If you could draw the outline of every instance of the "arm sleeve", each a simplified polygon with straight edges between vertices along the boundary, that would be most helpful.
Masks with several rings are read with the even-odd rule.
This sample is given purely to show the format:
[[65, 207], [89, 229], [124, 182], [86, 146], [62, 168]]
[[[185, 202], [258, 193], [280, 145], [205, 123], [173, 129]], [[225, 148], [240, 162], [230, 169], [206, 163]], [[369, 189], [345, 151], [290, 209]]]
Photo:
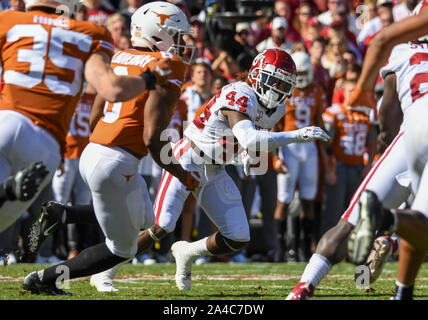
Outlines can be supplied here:
[[256, 129], [252, 121], [248, 120], [242, 120], [233, 125], [232, 131], [234, 135], [237, 139], [239, 143], [242, 147], [250, 152], [264, 151], [265, 152], [270, 151], [282, 146], [298, 141], [299, 134], [295, 131], [278, 132], [260, 131]]

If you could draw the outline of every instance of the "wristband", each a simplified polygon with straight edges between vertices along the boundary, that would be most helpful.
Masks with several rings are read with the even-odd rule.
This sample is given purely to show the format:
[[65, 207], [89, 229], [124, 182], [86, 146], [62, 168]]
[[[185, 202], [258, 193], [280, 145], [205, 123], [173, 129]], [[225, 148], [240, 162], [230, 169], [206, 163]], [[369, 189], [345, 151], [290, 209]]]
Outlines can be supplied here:
[[145, 80], [146, 88], [146, 89], [151, 90], [155, 89], [156, 81], [157, 83], [156, 78], [154, 74], [151, 70], [148, 70], [143, 73], [139, 76]]

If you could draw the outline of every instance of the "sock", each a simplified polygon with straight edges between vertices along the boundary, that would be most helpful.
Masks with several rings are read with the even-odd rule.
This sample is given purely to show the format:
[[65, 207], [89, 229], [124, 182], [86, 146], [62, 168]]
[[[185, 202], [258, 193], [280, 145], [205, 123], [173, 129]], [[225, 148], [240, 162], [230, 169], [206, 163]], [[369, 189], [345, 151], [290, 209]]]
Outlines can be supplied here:
[[6, 191], [3, 184], [0, 184], [0, 206], [9, 199], [7, 195]]
[[309, 258], [311, 254], [311, 243], [313, 236], [313, 219], [308, 218], [304, 217], [306, 218], [301, 218], [301, 223], [304, 235], [304, 252], [308, 259]]
[[379, 232], [380, 231], [392, 232], [395, 230], [396, 226], [396, 214], [395, 210], [382, 209], [382, 219]]
[[413, 300], [413, 294], [414, 286], [412, 285], [405, 285], [401, 283], [398, 281], [396, 281], [396, 286], [395, 291], [394, 300]]
[[65, 214], [65, 219], [64, 223], [69, 224], [75, 223], [88, 224], [98, 224], [94, 210], [93, 206], [94, 205], [91, 204], [87, 205], [83, 205], [65, 206], [66, 216]]
[[277, 248], [282, 248], [284, 251], [285, 243], [285, 236], [287, 229], [287, 219], [275, 219], [276, 233], [276, 238]]
[[203, 256], [213, 256], [213, 255], [207, 248], [207, 242], [208, 236], [204, 238], [197, 241], [188, 243], [187, 245], [188, 251], [191, 255], [195, 257], [195, 258]]
[[308, 282], [316, 288], [323, 278], [327, 275], [331, 268], [331, 263], [325, 257], [320, 254], [313, 254], [302, 275], [300, 282]]
[[121, 262], [128, 260], [128, 258], [123, 258], [113, 254], [108, 248], [105, 243], [100, 243], [100, 244], [87, 248], [75, 257], [71, 259], [38, 272], [39, 277], [43, 283], [47, 284], [50, 283], [55, 283], [57, 278], [64, 274], [64, 269], [68, 268], [69, 274], [69, 279], [77, 278], [92, 275], [108, 269], [116, 265]]

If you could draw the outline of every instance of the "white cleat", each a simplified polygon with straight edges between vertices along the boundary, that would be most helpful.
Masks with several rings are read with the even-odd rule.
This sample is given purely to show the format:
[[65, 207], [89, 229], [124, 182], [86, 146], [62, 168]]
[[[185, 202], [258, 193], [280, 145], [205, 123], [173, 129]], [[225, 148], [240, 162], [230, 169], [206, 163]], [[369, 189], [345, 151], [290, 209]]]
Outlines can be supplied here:
[[173, 244], [171, 248], [172, 254], [174, 256], [176, 263], [176, 274], [175, 276], [176, 284], [179, 290], [190, 290], [192, 281], [191, 277], [191, 273], [193, 258], [186, 249], [188, 242], [186, 241], [178, 241]]
[[119, 291], [116, 287], [115, 289], [113, 282], [114, 278], [118, 271], [121, 265], [129, 261], [128, 259], [126, 262], [120, 263], [113, 267], [109, 269], [99, 273], [92, 275], [90, 279], [90, 284], [91, 286], [96, 288], [98, 292], [115, 292]]
[[97, 288], [95, 289], [99, 292], [115, 292], [119, 291], [118, 289], [114, 287], [113, 281], [98, 281], [98, 279], [93, 279], [94, 276], [91, 276], [90, 283], [91, 286]]

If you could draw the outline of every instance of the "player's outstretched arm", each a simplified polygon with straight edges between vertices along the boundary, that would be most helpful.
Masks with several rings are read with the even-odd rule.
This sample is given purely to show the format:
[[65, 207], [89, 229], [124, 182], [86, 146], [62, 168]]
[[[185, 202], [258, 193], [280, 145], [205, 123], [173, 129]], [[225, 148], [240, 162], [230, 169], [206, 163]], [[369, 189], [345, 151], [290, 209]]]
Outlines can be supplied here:
[[116, 75], [111, 68], [109, 56], [103, 52], [96, 52], [89, 58], [85, 66], [85, 78], [95, 89], [100, 96], [106, 100], [111, 102], [126, 101], [134, 98], [142, 94], [147, 89], [153, 88], [155, 84], [165, 82], [171, 71], [167, 62], [168, 59], [163, 59], [158, 62], [151, 64], [151, 68], [139, 76]]
[[253, 122], [245, 114], [231, 110], [222, 110], [223, 114], [228, 118], [229, 124], [232, 129], [234, 135], [243, 148], [251, 152], [263, 151], [267, 152], [288, 144], [298, 142], [308, 142], [317, 140], [328, 141], [330, 137], [320, 128], [315, 126], [302, 128], [294, 131], [276, 132], [262, 131], [256, 130]]
[[360, 88], [363, 91], [373, 91], [378, 75], [380, 68], [384, 65], [388, 58], [393, 47], [400, 43], [404, 43], [409, 41], [416, 40], [420, 37], [428, 34], [428, 7], [424, 7], [420, 13], [420, 14], [402, 20], [387, 27], [377, 34], [370, 43], [365, 57], [362, 72], [356, 87]]

